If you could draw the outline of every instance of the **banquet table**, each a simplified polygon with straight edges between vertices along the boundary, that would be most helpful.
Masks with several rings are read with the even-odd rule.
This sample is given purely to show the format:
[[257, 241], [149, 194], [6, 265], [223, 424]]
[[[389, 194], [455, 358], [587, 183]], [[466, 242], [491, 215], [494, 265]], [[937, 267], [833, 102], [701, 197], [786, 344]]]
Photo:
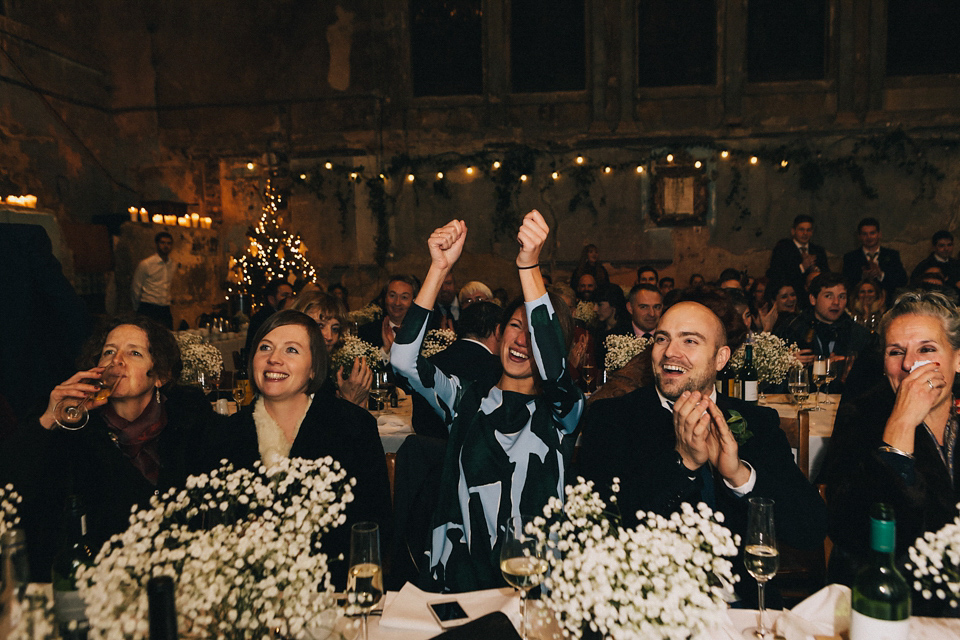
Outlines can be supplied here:
[[414, 433], [412, 422], [412, 399], [398, 388], [397, 392], [399, 396], [398, 407], [394, 408], [387, 406], [383, 410], [370, 412], [377, 418], [378, 429], [385, 453], [395, 453], [406, 438]]
[[[809, 435], [809, 475], [811, 479], [815, 478], [821, 467], [827, 444], [832, 434], [837, 409], [841, 396], [837, 394], [823, 394], [821, 398], [826, 398], [831, 404], [821, 403], [822, 411], [809, 411], [809, 418], [810, 430]], [[781, 418], [794, 418], [797, 414], [797, 405], [791, 403], [787, 394], [769, 394], [762, 404], [777, 410]], [[805, 404], [805, 410], [814, 405], [812, 395], [811, 402]]]

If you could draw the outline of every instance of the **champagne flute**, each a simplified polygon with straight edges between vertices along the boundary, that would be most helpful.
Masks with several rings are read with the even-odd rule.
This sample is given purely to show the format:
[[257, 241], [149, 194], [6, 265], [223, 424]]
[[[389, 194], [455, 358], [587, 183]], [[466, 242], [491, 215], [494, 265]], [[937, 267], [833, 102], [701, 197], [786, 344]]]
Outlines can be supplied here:
[[514, 516], [508, 520], [500, 557], [500, 567], [505, 580], [520, 591], [521, 638], [527, 640], [526, 609], [527, 592], [532, 588], [539, 585], [547, 569], [547, 564], [544, 546], [535, 534], [529, 532], [529, 527], [534, 522], [531, 516]]
[[774, 521], [774, 500], [752, 496], [749, 500], [747, 532], [744, 541], [744, 561], [747, 571], [757, 580], [759, 609], [758, 614], [758, 625], [744, 630], [743, 635], [747, 638], [773, 638], [773, 631], [765, 627], [763, 617], [765, 609], [764, 598], [765, 583], [775, 576], [779, 567], [779, 554], [776, 543]]
[[94, 385], [99, 389], [95, 392], [83, 398], [66, 398], [57, 403], [54, 409], [54, 416], [55, 424], [64, 430], [79, 430], [85, 426], [89, 418], [87, 406], [90, 402], [100, 402], [111, 396], [123, 376], [119, 366], [111, 360], [102, 373], [100, 379], [83, 379], [82, 383]]
[[806, 401], [809, 395], [809, 372], [805, 367], [801, 367], [791, 370], [788, 374], [788, 389], [791, 394], [799, 405], [798, 411], [802, 411], [804, 402]]
[[824, 380], [826, 388], [826, 397], [821, 403], [830, 405], [835, 404], [834, 402], [829, 400], [829, 386], [838, 376], [842, 359], [831, 354], [827, 361], [827, 365], [826, 374]]
[[368, 639], [367, 617], [379, 602], [383, 594], [383, 579], [380, 558], [379, 535], [378, 525], [373, 522], [361, 522], [353, 525], [351, 529], [350, 556], [350, 564], [348, 572], [347, 591], [348, 615], [362, 615], [362, 640]]

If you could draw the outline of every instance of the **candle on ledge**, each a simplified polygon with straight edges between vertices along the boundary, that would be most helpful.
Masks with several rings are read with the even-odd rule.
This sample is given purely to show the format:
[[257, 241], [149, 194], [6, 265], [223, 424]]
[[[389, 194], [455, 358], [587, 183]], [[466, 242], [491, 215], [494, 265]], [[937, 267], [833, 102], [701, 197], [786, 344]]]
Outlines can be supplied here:
[[128, 208], [128, 213], [132, 222], [138, 222], [138, 211], [136, 207], [132, 206]]
[[157, 213], [159, 214], [154, 214], [152, 218], [152, 222], [155, 224], [163, 224], [164, 222], [164, 218], [161, 214]]
[[38, 200], [36, 196], [29, 194], [23, 197], [25, 206], [35, 209], [37, 205]]
[[200, 221], [200, 217], [198, 213], [194, 212], [195, 213], [190, 214], [191, 224], [192, 227], [197, 228], [200, 226], [199, 219]]
[[177, 219], [176, 215], [168, 214], [164, 214], [163, 219], [165, 225], [171, 226], [175, 226], [177, 223]]
[[212, 227], [212, 218], [210, 217], [205, 217], [201, 218], [202, 228], [207, 229], [211, 229]]
[[139, 213], [141, 222], [146, 223], [148, 223], [150, 220], [149, 214], [145, 208], [140, 208]]

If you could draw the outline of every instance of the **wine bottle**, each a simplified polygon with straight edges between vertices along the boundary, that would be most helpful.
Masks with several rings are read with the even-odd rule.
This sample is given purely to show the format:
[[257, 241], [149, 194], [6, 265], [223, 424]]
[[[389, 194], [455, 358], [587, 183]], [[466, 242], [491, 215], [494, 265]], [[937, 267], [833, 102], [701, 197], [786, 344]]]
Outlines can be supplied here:
[[83, 636], [87, 623], [84, 602], [79, 594], [76, 583], [77, 571], [82, 565], [91, 566], [94, 561], [94, 555], [87, 539], [86, 516], [80, 496], [72, 495], [67, 498], [63, 514], [60, 543], [52, 564], [52, 583], [54, 599], [54, 615], [64, 638]]
[[907, 640], [911, 606], [909, 586], [894, 564], [895, 536], [895, 516], [892, 507], [881, 503], [873, 506], [871, 517], [871, 542], [872, 556], [870, 564], [862, 569], [855, 579], [852, 594], [852, 610], [850, 640]]
[[754, 404], [758, 404], [758, 374], [753, 359], [753, 352], [752, 335], [745, 344], [744, 363], [740, 372], [740, 376], [742, 387], [742, 399], [747, 402]]
[[237, 401], [239, 406], [248, 406], [253, 400], [253, 392], [247, 369], [247, 352], [245, 348], [241, 350], [240, 366], [237, 370], [234, 377], [235, 387], [243, 390], [243, 398]]
[[178, 636], [174, 586], [174, 580], [169, 576], [156, 576], [149, 579], [147, 587], [149, 614], [149, 640], [177, 640]]

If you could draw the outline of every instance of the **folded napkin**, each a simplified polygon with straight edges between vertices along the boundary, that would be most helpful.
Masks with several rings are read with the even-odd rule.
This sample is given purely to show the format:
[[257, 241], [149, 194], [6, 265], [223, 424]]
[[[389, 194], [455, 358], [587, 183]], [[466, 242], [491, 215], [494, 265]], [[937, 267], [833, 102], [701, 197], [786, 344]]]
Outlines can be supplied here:
[[433, 633], [438, 633], [442, 630], [427, 607], [428, 603], [434, 601], [456, 599], [471, 619], [496, 611], [503, 611], [516, 625], [519, 620], [519, 600], [512, 589], [507, 588], [493, 589], [455, 594], [441, 594], [425, 592], [417, 588], [412, 583], [406, 583], [395, 597], [387, 599], [380, 622], [380, 627], [421, 631]]
[[817, 636], [836, 636], [848, 630], [851, 607], [851, 591], [849, 587], [837, 584], [830, 584], [813, 594], [789, 611], [784, 611], [779, 617], [775, 625], [776, 632], [788, 640], [809, 640]]
[[409, 420], [402, 416], [396, 415], [384, 414], [377, 417], [378, 432], [382, 435], [397, 433], [404, 431], [412, 431]]

